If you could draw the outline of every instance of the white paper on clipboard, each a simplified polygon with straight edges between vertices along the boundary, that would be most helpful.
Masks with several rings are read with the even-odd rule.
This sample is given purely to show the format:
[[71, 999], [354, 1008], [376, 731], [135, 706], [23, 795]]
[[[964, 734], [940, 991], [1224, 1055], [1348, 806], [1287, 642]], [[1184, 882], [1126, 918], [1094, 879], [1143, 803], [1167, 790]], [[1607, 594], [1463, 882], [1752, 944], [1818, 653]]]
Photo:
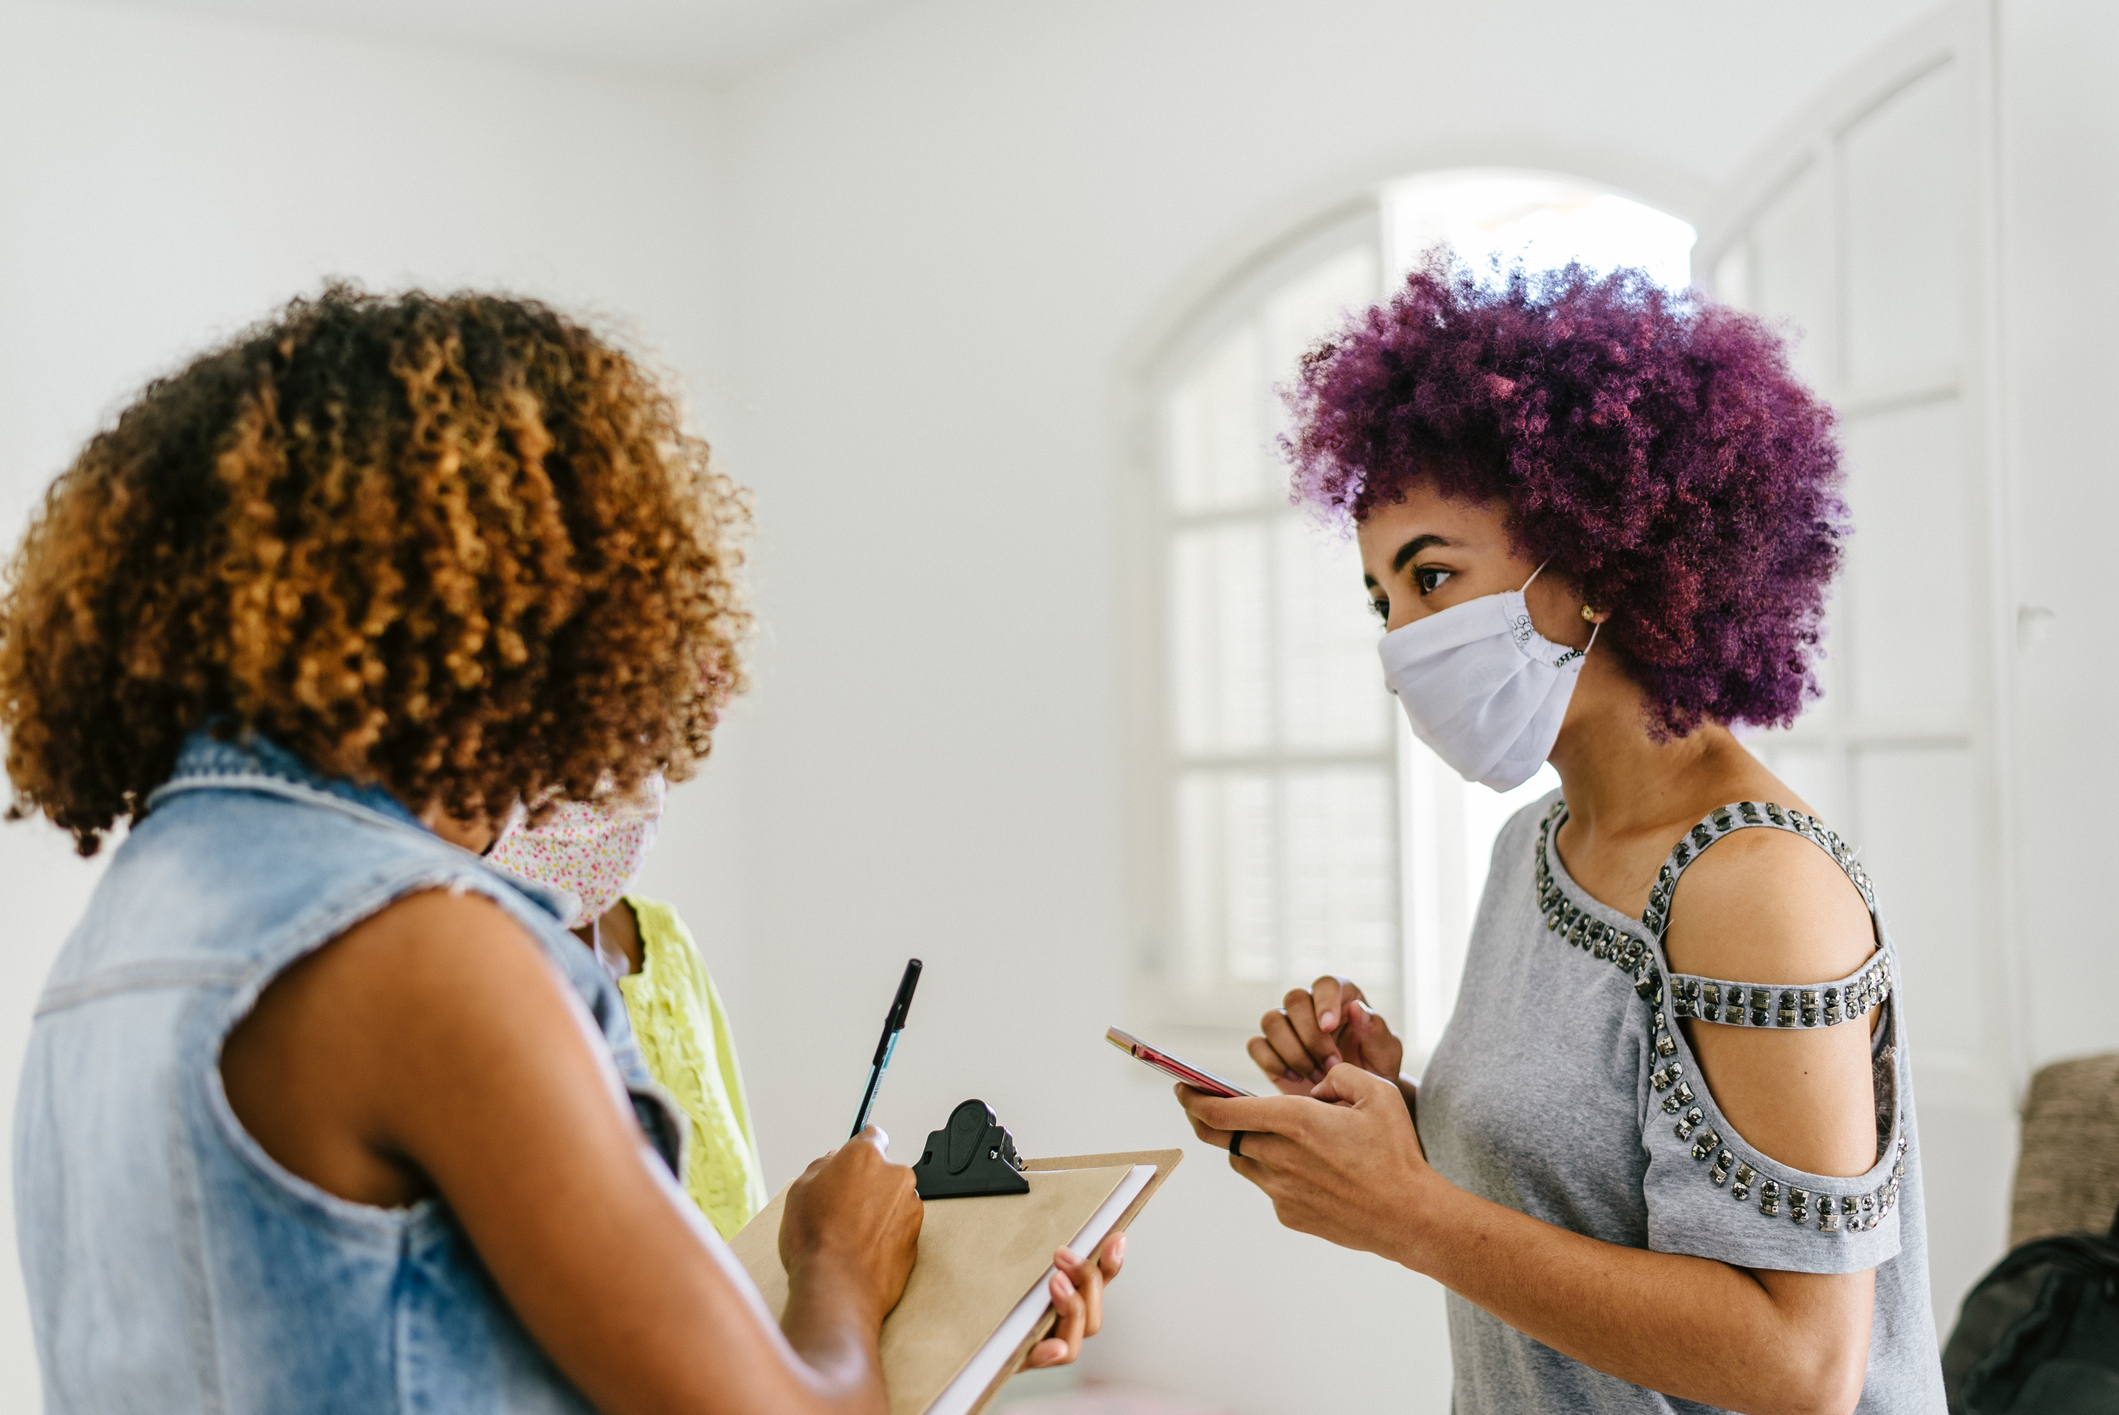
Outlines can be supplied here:
[[[927, 1415], [967, 1415], [994, 1382], [1051, 1305], [1048, 1285], [1056, 1269], [1050, 1267], [954, 1380], [928, 1408]], [[1067, 1247], [1078, 1255], [1092, 1254], [1156, 1173], [1155, 1165], [1135, 1165]]]

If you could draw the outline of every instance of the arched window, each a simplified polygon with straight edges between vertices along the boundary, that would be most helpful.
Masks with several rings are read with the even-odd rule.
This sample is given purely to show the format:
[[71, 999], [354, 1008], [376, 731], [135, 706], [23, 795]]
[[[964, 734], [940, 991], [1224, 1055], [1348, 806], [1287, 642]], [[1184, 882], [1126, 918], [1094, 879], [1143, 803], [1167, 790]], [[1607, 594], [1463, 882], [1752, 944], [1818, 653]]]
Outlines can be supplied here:
[[1444, 242], [1493, 279], [1509, 265], [1641, 265], [1675, 288], [1690, 281], [1691, 226], [1613, 191], [1554, 173], [1458, 168], [1392, 182], [1282, 242], [1227, 282], [1187, 320], [1151, 367], [1152, 469], [1142, 587], [1154, 606], [1137, 683], [1140, 725], [1133, 836], [1147, 980], [1162, 1021], [1227, 1026], [1271, 1005], [1288, 986], [1330, 971], [1357, 976], [1382, 1009], [1409, 1020], [1416, 1048], [1430, 1046], [1452, 1004], [1466, 936], [1495, 833], [1514, 807], [1551, 788], [1550, 772], [1506, 797], [1461, 783], [1409, 734], [1383, 684], [1355, 548], [1291, 506], [1276, 442], [1285, 420], [1277, 393], [1305, 351], [1352, 312], [1385, 297], [1430, 247]]

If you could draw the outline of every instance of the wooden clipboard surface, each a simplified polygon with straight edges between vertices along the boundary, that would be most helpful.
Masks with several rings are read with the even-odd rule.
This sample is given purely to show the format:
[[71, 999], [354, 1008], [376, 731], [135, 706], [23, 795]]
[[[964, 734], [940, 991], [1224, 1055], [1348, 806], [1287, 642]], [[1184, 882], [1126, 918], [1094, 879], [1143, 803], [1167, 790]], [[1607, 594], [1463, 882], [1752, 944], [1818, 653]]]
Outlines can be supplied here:
[[[1183, 1158], [1182, 1149], [1162, 1150], [1053, 1157], [1025, 1161], [1026, 1171], [1099, 1168], [1107, 1166], [1153, 1164], [1157, 1171], [1128, 1206], [1111, 1229], [1112, 1234], [1124, 1232]], [[1055, 1329], [1058, 1314], [1050, 1309], [1007, 1361], [996, 1378], [972, 1405], [970, 1415], [979, 1415], [1011, 1377], [1019, 1372], [1031, 1349]]]
[[[1137, 1165], [1153, 1165], [1155, 1173], [1128, 1205], [1110, 1231], [1114, 1233], [1124, 1231], [1182, 1158], [1182, 1150], [1155, 1151], [1055, 1157], [1027, 1161], [1024, 1168], [1031, 1173], [1046, 1171], [1114, 1170]], [[778, 1217], [784, 1208], [784, 1190], [730, 1243], [776, 1315], [786, 1299], [785, 1278], [777, 1262]], [[1057, 1316], [1049, 1309], [1001, 1367], [1000, 1372], [970, 1408], [973, 1415], [984, 1409], [1008, 1378], [1017, 1372], [1036, 1342], [1052, 1332]], [[984, 1203], [988, 1200], [943, 1200], [938, 1203]], [[966, 1362], [979, 1347], [963, 1353]]]

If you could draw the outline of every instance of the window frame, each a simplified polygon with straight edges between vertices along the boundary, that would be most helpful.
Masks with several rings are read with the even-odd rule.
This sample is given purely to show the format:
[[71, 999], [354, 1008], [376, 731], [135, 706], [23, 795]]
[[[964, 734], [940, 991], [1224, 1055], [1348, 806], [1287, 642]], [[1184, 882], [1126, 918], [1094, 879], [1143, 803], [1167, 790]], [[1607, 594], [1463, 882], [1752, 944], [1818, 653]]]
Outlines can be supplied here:
[[[1346, 251], [1364, 247], [1376, 261], [1378, 298], [1388, 277], [1382, 193], [1373, 191], [1330, 208], [1262, 249], [1198, 302], [1147, 361], [1136, 388], [1138, 438], [1125, 515], [1128, 593], [1124, 597], [1128, 632], [1127, 889], [1137, 988], [1148, 1018], [1161, 1025], [1210, 1031], [1225, 1037], [1280, 1001], [1282, 986], [1229, 979], [1224, 972], [1207, 988], [1189, 986], [1184, 973], [1177, 851], [1176, 787], [1186, 765], [1172, 730], [1169, 556], [1177, 531], [1187, 524], [1258, 517], [1258, 510], [1178, 514], [1169, 487], [1165, 414], [1174, 391], [1199, 360], [1290, 283]], [[1297, 761], [1325, 764], [1336, 756], [1374, 760], [1374, 752], [1297, 753], [1275, 745], [1257, 754], [1258, 764], [1275, 771]], [[1393, 850], [1402, 859], [1402, 773], [1394, 735], [1388, 748]], [[1404, 871], [1393, 869], [1396, 975], [1404, 974]]]

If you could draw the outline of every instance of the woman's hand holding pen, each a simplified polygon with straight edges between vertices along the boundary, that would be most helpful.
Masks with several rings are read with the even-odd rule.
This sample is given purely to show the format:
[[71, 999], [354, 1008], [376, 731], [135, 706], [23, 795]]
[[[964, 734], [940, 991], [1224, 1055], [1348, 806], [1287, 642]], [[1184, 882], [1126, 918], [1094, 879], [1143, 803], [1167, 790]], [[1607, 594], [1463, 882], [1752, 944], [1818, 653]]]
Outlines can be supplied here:
[[780, 1254], [790, 1282], [790, 1316], [796, 1309], [795, 1295], [810, 1285], [811, 1275], [828, 1275], [827, 1285], [849, 1288], [878, 1324], [898, 1303], [913, 1265], [924, 1212], [910, 1167], [893, 1165], [886, 1156], [887, 1135], [871, 1124], [856, 1137], [812, 1164], [790, 1187], [779, 1237]]
[[[882, 1157], [888, 1142], [879, 1129], [865, 1125], [924, 967], [918, 958], [909, 960], [886, 1019], [855, 1122], [856, 1134], [841, 1150], [815, 1163], [791, 1191], [781, 1234], [782, 1261], [790, 1274], [791, 1295], [796, 1268], [789, 1237], [804, 1186], [815, 1184], [821, 1192], [812, 1202], [828, 1209], [832, 1202], [822, 1196], [833, 1167], [848, 1150], [873, 1152], [875, 1163], [856, 1155], [855, 1170], [874, 1170], [878, 1162], [893, 1177], [879, 1186], [875, 1180], [849, 1178], [842, 1182], [867, 1189], [868, 1209], [894, 1189], [901, 1205], [910, 1204], [910, 1224], [895, 1235], [902, 1239], [902, 1253], [872, 1253], [878, 1264], [871, 1278], [883, 1280], [878, 1293], [887, 1299], [875, 1314], [877, 1323], [897, 1304], [913, 1264], [923, 1209], [909, 1170], [891, 1166]], [[1026, 1363], [1030, 1368], [1070, 1364], [1078, 1358], [1083, 1340], [1101, 1330], [1103, 1286], [1117, 1276], [1123, 1261], [1125, 1238], [1123, 1233], [1110, 1236], [1094, 1259], [1084, 1259], [1064, 1248], [1057, 1250], [1049, 1289], [1057, 1319], [1053, 1332], [1030, 1351]], [[892, 1231], [862, 1228], [857, 1221], [846, 1230], [855, 1236], [875, 1232], [874, 1249], [891, 1247]], [[799, 1241], [813, 1241], [816, 1235], [806, 1232]]]
[[[794, 1326], [803, 1296], [821, 1297], [820, 1290], [854, 1292], [867, 1309], [870, 1332], [898, 1303], [913, 1265], [924, 1212], [910, 1168], [890, 1164], [885, 1155], [887, 1137], [872, 1124], [845, 1145], [816, 1162], [791, 1186], [779, 1238], [782, 1261], [790, 1277], [790, 1299], [784, 1324], [799, 1349], [806, 1349]], [[1053, 1333], [1033, 1347], [1026, 1362], [1030, 1367], [1062, 1366], [1078, 1359], [1083, 1341], [1101, 1330], [1103, 1288], [1119, 1274], [1127, 1245], [1124, 1233], [1107, 1238], [1095, 1258], [1080, 1258], [1065, 1248], [1056, 1251], [1049, 1288], [1057, 1319]]]

